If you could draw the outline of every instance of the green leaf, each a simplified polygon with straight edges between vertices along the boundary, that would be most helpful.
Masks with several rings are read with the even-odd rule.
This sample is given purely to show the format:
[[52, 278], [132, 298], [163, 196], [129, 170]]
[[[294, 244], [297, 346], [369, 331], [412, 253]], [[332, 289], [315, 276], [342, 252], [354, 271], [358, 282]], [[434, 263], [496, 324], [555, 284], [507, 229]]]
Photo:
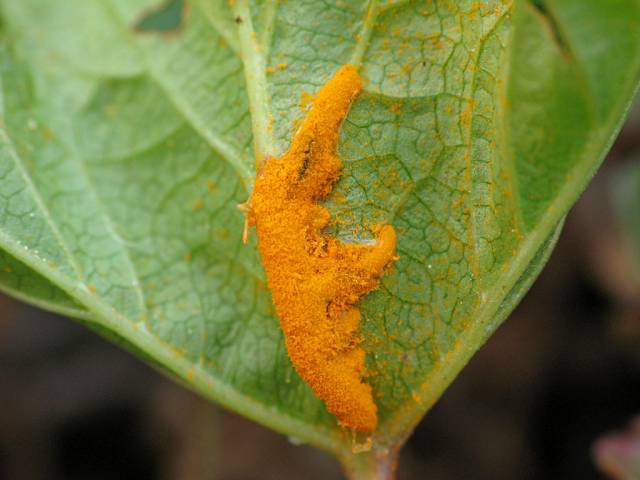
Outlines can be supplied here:
[[78, 319], [90, 319], [90, 313], [65, 293], [45, 278], [36, 273], [7, 253], [0, 251], [0, 291], [26, 302], [44, 309], [63, 315]]
[[630, 279], [636, 285], [640, 286], [640, 219], [638, 215], [638, 211], [640, 204], [640, 167], [636, 162], [621, 169], [612, 181], [611, 189], [614, 207], [618, 222], [631, 248], [630, 249], [632, 259], [630, 273]]
[[557, 238], [563, 218], [597, 168], [615, 136], [635, 90], [640, 72], [640, 0], [460, 1], [255, 1], [193, 0], [167, 33], [153, 22], [172, 6], [157, 0], [2, 0], [0, 171], [0, 257], [17, 275], [0, 275], [2, 288], [41, 306], [85, 319], [94, 328], [131, 348], [209, 398], [288, 435], [336, 453], [351, 465], [351, 439], [294, 371], [287, 356], [254, 240], [242, 245], [243, 218], [236, 205], [247, 200], [255, 173], [255, 157], [283, 154], [304, 112], [301, 105], [344, 63], [359, 64], [366, 84], [342, 128], [340, 152], [346, 166], [329, 202], [335, 235], [350, 239], [359, 226], [385, 221], [397, 228], [399, 259], [377, 290], [362, 301], [364, 347], [381, 417], [373, 448], [378, 452], [399, 445], [473, 354], [516, 305], [542, 268]]

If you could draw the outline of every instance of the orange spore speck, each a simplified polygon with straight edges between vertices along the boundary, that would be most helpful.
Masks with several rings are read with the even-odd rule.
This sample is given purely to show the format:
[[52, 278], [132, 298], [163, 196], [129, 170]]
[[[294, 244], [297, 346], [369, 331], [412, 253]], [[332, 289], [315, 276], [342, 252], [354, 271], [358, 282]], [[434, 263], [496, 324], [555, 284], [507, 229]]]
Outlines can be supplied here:
[[317, 202], [327, 196], [340, 174], [342, 163], [337, 153], [340, 127], [354, 99], [362, 89], [362, 81], [355, 67], [346, 64], [316, 93], [308, 114], [295, 134], [289, 150], [279, 158], [270, 158], [265, 161], [248, 204], [249, 223], [256, 226], [259, 248], [274, 303], [284, 334], [288, 353], [295, 368], [301, 377], [325, 403], [341, 424], [358, 431], [370, 432], [375, 430], [377, 423], [377, 408], [373, 399], [371, 386], [362, 380], [365, 370], [365, 352], [360, 346], [359, 328], [360, 312], [354, 305], [362, 296], [376, 288], [383, 270], [395, 257], [396, 233], [391, 225], [380, 225], [375, 228], [377, 242], [373, 245], [347, 244], [323, 232], [330, 219], [329, 211]]

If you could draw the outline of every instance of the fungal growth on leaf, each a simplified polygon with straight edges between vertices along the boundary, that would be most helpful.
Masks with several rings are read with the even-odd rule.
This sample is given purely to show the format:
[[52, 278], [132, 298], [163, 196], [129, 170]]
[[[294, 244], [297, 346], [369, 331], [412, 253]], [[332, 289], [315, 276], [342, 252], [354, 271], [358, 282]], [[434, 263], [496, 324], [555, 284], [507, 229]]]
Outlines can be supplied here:
[[288, 151], [281, 158], [268, 158], [259, 174], [248, 207], [249, 223], [256, 226], [259, 247], [275, 307], [285, 336], [287, 351], [296, 370], [344, 426], [363, 432], [375, 431], [377, 423], [377, 408], [373, 400], [371, 387], [362, 380], [365, 370], [365, 352], [359, 345], [360, 312], [354, 305], [362, 296], [378, 287], [380, 273], [394, 258], [396, 235], [391, 225], [378, 226], [375, 230], [377, 242], [370, 245], [344, 243], [324, 232], [330, 218], [328, 210], [317, 202], [328, 195], [340, 174], [342, 164], [337, 152], [339, 130], [352, 102], [362, 88], [362, 81], [355, 67], [346, 64], [315, 94], [310, 111], [298, 130]]

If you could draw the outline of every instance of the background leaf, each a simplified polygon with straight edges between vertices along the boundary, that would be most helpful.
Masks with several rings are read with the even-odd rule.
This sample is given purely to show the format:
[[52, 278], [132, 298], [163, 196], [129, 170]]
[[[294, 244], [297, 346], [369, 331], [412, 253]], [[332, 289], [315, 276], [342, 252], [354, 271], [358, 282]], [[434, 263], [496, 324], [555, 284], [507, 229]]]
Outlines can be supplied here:
[[234, 13], [223, 0], [192, 0], [175, 30], [152, 32], [143, 23], [166, 4], [155, 0], [3, 0], [2, 10], [0, 177], [0, 241], [3, 288], [35, 304], [79, 318], [166, 369], [204, 395], [280, 431], [345, 456], [352, 441], [291, 368], [254, 243], [241, 245], [243, 218], [235, 205], [247, 199], [254, 173], [254, 139], [259, 151], [279, 156], [286, 148], [308, 98], [345, 62], [361, 63], [366, 86], [342, 128], [341, 152], [346, 171], [328, 203], [336, 221], [332, 227], [337, 236], [356, 241], [368, 237], [367, 226], [390, 221], [399, 233], [399, 259], [379, 290], [362, 301], [363, 327], [371, 382], [377, 395], [381, 422], [374, 442], [380, 449], [400, 443], [473, 354], [515, 306], [543, 266], [560, 231], [560, 223], [607, 151], [632, 97], [640, 71], [640, 1], [559, 0], [543, 2], [469, 1], [238, 2]]
[[635, 285], [640, 286], [640, 219], [638, 215], [638, 209], [640, 205], [640, 167], [635, 163], [624, 167], [616, 176], [612, 184], [612, 194], [613, 202], [618, 219], [623, 232], [629, 243], [633, 267], [632, 272], [635, 272]]

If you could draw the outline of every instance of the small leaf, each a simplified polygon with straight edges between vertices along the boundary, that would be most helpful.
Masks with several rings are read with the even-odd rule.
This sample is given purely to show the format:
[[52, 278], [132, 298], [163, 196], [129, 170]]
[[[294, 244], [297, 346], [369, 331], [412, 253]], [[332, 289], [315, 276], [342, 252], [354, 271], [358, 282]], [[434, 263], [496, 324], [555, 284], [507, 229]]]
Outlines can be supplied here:
[[78, 317], [173, 374], [204, 395], [277, 430], [333, 452], [351, 463], [351, 439], [294, 371], [287, 356], [254, 240], [242, 245], [243, 217], [236, 205], [247, 200], [253, 184], [256, 160], [286, 152], [310, 96], [344, 63], [358, 64], [366, 85], [341, 129], [340, 155], [346, 167], [327, 204], [335, 221], [331, 231], [346, 241], [368, 240], [366, 227], [385, 221], [397, 230], [399, 258], [378, 289], [360, 303], [368, 367], [379, 410], [379, 427], [373, 439], [377, 452], [399, 445], [473, 354], [508, 315], [539, 273], [555, 243], [564, 217], [598, 167], [620, 125], [638, 82], [640, 71], [640, 4], [639, 0], [455, 1], [257, 1], [191, 0], [180, 27], [167, 36], [138, 29], [141, 20], [169, 5], [157, 0], [0, 0], [2, 18], [0, 160], [0, 257], [17, 275], [0, 277], [2, 288], [45, 308]]

